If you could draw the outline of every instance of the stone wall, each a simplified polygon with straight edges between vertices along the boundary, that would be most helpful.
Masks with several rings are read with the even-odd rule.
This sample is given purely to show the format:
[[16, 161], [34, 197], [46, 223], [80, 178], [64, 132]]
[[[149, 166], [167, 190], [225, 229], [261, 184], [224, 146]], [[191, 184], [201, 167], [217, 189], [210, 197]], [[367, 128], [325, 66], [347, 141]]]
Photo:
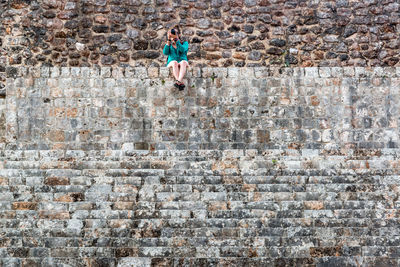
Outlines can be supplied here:
[[399, 104], [400, 68], [325, 67], [293, 68], [191, 68], [186, 81], [187, 89], [181, 92], [173, 87], [169, 70], [165, 68], [71, 67], [38, 68], [8, 67], [7, 74], [6, 95], [0, 101], [0, 202], [0, 266], [55, 266], [63, 264], [74, 266], [358, 266], [398, 266], [400, 257], [399, 218]]
[[282, 66], [391, 66], [398, 64], [399, 41], [396, 34], [400, 31], [400, 4], [393, 0], [352, 1], [346, 0], [335, 1], [319, 0], [314, 1], [254, 0], [206, 0], [202, 1], [190, 0], [46, 0], [42, 1], [26, 0], [11, 0], [1, 2], [0, 23], [1, 42], [4, 50], [8, 53], [7, 62], [12, 65], [88, 66], [99, 65], [136, 65], [148, 66], [152, 64], [159, 66], [165, 64], [165, 58], [161, 52], [167, 29], [176, 24], [181, 25], [190, 44], [189, 58], [195, 65], [243, 67], [277, 65]]
[[205, 1], [187, 0], [42, 0], [1, 0], [0, 5], [0, 89], [4, 86], [5, 66], [112, 66], [164, 66], [167, 57], [161, 54], [165, 40], [166, 30], [176, 24], [181, 25], [185, 39], [189, 41], [189, 61], [193, 66], [230, 67], [287, 66], [398, 66], [400, 42], [397, 35], [400, 30], [399, 21], [400, 7], [398, 2], [393, 0], [352, 1], [344, 0], [337, 1], [317, 0], [310, 1], [256, 0], [209, 0]]
[[186, 91], [179, 92], [173, 87], [168, 68], [112, 68], [44, 67], [40, 68], [11, 68], [7, 70], [10, 76], [7, 88], [8, 113], [15, 112], [14, 121], [7, 121], [8, 129], [16, 129], [12, 134], [19, 142], [60, 143], [66, 148], [79, 148], [86, 143], [99, 144], [103, 148], [111, 148], [127, 142], [139, 142], [152, 149], [233, 149], [240, 148], [262, 149], [266, 148], [321, 149], [362, 148], [374, 149], [387, 148], [397, 148], [399, 144], [399, 131], [398, 133], [400, 68], [380, 68], [366, 69], [362, 67], [265, 68], [192, 68], [188, 74]]

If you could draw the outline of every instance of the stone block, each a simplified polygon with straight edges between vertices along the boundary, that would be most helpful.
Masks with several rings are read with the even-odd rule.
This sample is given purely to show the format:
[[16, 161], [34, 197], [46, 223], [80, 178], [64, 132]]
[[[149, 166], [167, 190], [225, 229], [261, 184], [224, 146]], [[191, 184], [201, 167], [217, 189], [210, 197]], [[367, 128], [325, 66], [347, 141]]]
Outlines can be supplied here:
[[332, 67], [331, 69], [331, 73], [332, 77], [337, 77], [339, 78], [343, 77], [343, 68], [339, 67]]
[[40, 70], [40, 77], [45, 78], [49, 77], [50, 73], [50, 68], [48, 67], [41, 67]]
[[346, 77], [354, 77], [355, 75], [355, 71], [354, 67], [348, 66], [344, 67], [343, 68], [343, 75]]
[[159, 68], [155, 67], [150, 67], [149, 69], [148, 67], [148, 72], [149, 78], [157, 78], [159, 75]]
[[59, 67], [53, 67], [51, 68], [50, 69], [50, 77], [53, 78], [59, 77], [61, 72]]
[[202, 68], [196, 67], [191, 68], [192, 70], [192, 76], [196, 78], [201, 78], [202, 76]]
[[89, 73], [90, 78], [95, 78], [100, 77], [100, 75], [101, 69], [97, 67], [92, 67], [94, 68], [90, 68], [89, 71], [90, 75]]
[[255, 67], [254, 70], [254, 74], [255, 78], [264, 78], [269, 76], [270, 72], [269, 73], [269, 68], [265, 67]]
[[228, 69], [227, 67], [228, 77], [229, 78], [238, 78], [239, 76], [239, 72], [240, 74], [239, 70], [241, 69], [234, 67], [229, 67]]
[[308, 67], [304, 68], [305, 73], [305, 77], [310, 78], [319, 78], [318, 69], [318, 67]]
[[81, 76], [81, 68], [77, 67], [71, 67], [70, 69], [71, 77], [78, 78], [82, 77]]
[[113, 67], [111, 71], [112, 73], [111, 72], [111, 77], [115, 79], [119, 79], [124, 77], [123, 69], [118, 67]]
[[112, 71], [111, 67], [101, 67], [100, 72], [100, 77], [104, 78], [108, 78], [111, 77], [111, 73], [112, 75], [111, 71]]
[[159, 69], [160, 75], [159, 73], [160, 77], [161, 78], [168, 78], [170, 73], [170, 69], [166, 67], [162, 67]]
[[[61, 67], [61, 75], [59, 76], [66, 77], [70, 77], [71, 73], [70, 72], [70, 68], [68, 67]], [[34, 75], [33, 77], [35, 77]]]
[[148, 78], [147, 68], [143, 67], [139, 67], [135, 68], [135, 76], [136, 78], [143, 79]]
[[324, 78], [330, 78], [331, 76], [331, 68], [329, 67], [319, 67], [319, 77]]

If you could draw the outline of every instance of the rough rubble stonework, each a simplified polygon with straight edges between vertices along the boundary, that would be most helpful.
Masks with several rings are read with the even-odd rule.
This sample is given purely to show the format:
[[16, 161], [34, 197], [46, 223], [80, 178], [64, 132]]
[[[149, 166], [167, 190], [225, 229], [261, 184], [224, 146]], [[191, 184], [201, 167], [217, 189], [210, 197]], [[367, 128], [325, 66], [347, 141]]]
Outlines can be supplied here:
[[400, 257], [399, 208], [400, 159], [399, 138], [400, 68], [388, 67], [366, 68], [362, 67], [226, 68], [191, 68], [187, 78], [187, 90], [180, 92], [172, 86], [169, 70], [165, 68], [71, 67], [9, 67], [7, 71], [6, 95], [0, 101], [0, 266], [282, 266], [398, 266]]
[[306, 1], [294, 0], [288, 1], [278, 0], [134, 0], [4, 0], [0, 1], [1, 38], [0, 47], [5, 50], [7, 63], [13, 65], [84, 66], [103, 65], [163, 65], [166, 59], [160, 53], [165, 40], [166, 29], [176, 24], [181, 25], [190, 44], [189, 59], [193, 60], [194, 64], [212, 66], [266, 66], [270, 65], [291, 66], [391, 66], [398, 65], [399, 39], [398, 40], [400, 4], [393, 0], [378, 0], [360, 1], [344, 0], [334, 1], [320, 0]]

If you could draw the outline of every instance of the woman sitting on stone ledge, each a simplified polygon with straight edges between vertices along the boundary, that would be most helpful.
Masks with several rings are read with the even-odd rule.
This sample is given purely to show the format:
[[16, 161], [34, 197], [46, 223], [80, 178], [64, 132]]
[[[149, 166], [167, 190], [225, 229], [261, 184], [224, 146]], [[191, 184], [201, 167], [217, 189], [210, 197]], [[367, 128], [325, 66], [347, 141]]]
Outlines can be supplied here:
[[174, 85], [181, 90], [183, 90], [185, 86], [182, 81], [186, 73], [186, 70], [189, 65], [187, 55], [189, 45], [187, 41], [183, 42], [181, 40], [181, 32], [179, 26], [175, 26], [175, 27], [169, 30], [167, 34], [167, 41], [165, 47], [164, 45], [163, 54], [168, 56], [167, 67], [172, 67], [174, 76], [176, 80]]

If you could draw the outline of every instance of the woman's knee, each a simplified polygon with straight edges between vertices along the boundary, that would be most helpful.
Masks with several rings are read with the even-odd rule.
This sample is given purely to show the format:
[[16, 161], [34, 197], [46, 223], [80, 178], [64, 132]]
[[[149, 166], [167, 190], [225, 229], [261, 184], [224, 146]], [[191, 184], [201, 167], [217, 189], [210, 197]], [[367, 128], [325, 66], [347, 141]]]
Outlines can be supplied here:
[[186, 68], [187, 68], [187, 63], [184, 61], [183, 61], [179, 63], [180, 66]]
[[178, 62], [176, 61], [172, 61], [168, 64], [168, 68], [169, 67], [174, 69], [179, 67]]

